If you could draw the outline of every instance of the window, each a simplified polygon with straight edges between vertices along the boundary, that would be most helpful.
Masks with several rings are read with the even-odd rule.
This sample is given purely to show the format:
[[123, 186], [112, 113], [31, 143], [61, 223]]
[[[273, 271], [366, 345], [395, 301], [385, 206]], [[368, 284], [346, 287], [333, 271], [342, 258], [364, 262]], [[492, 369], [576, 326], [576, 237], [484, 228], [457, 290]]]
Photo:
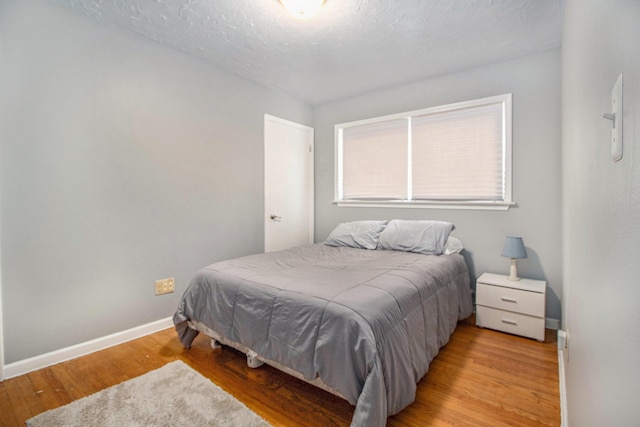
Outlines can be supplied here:
[[341, 206], [390, 206], [507, 209], [512, 203], [511, 196], [511, 94], [498, 96], [336, 125], [336, 163], [335, 202]]

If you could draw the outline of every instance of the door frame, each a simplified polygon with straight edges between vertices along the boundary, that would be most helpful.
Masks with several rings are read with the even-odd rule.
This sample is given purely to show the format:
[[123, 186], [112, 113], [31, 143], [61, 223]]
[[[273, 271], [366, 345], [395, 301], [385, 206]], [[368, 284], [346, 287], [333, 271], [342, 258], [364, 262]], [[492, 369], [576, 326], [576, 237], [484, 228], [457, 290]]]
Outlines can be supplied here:
[[[314, 243], [315, 231], [315, 219], [314, 215], [315, 197], [314, 193], [315, 187], [314, 181], [315, 176], [314, 169], [314, 159], [315, 155], [314, 138], [314, 128], [294, 122], [271, 115], [265, 113], [264, 118], [263, 148], [265, 154], [266, 152], [266, 132], [267, 122], [270, 122], [299, 129], [308, 132], [309, 137], [307, 141], [310, 149], [310, 154], [308, 160], [309, 186], [307, 190], [309, 207], [309, 221], [308, 240], [309, 244]], [[263, 251], [266, 250], [266, 229], [269, 219], [267, 209], [267, 198], [269, 194], [269, 190], [267, 186], [266, 173], [267, 167], [266, 160], [267, 156], [264, 154], [264, 170], [263, 174], [264, 184], [264, 202], [263, 213], [264, 217], [263, 246]]]
[[[3, 311], [2, 288], [2, 276], [1, 267], [0, 268], [0, 381], [5, 380], [4, 373], [5, 360], [4, 349], [3, 320]], [[3, 43], [2, 34], [0, 34], [0, 65], [3, 59], [2, 50]], [[0, 244], [2, 240], [2, 234], [0, 229]], [[2, 259], [0, 250], [0, 252], [0, 262]], [[0, 201], [0, 205], [2, 204]]]

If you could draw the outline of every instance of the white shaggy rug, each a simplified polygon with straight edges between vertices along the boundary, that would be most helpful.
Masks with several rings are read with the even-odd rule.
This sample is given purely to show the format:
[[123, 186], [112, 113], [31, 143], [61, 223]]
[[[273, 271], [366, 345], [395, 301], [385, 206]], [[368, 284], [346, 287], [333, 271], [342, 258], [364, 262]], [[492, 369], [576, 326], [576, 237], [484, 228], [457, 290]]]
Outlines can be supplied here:
[[48, 411], [27, 420], [27, 427], [66, 426], [189, 426], [269, 427], [269, 424], [236, 399], [196, 371], [181, 361], [174, 361], [160, 368], [73, 402], [65, 406]]

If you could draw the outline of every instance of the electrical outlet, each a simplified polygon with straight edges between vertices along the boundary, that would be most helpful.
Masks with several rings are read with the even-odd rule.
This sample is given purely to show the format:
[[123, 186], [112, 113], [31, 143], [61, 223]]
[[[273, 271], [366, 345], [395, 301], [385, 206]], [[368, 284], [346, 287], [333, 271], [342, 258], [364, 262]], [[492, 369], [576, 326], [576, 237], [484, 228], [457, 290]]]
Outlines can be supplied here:
[[155, 295], [160, 295], [175, 292], [175, 282], [174, 278], [166, 278], [168, 279], [157, 280], [155, 283]]

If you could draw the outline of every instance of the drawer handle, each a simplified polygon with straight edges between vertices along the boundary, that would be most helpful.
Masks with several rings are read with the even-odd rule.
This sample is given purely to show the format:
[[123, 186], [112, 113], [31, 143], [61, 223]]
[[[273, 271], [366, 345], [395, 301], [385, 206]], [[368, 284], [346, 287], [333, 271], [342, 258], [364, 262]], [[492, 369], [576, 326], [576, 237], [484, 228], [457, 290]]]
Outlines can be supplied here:
[[508, 319], [502, 319], [502, 322], [508, 324], [516, 326], [518, 325], [516, 321]]
[[513, 303], [517, 303], [517, 300], [512, 298], [505, 297], [501, 297], [501, 300], [507, 302]]

